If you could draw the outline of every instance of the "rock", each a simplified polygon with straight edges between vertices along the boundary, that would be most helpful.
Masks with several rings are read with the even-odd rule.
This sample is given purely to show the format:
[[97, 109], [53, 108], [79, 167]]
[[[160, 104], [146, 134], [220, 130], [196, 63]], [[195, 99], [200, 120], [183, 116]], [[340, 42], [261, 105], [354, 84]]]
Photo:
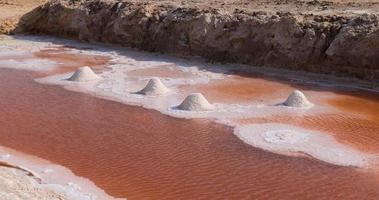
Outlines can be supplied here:
[[68, 78], [69, 81], [80, 82], [84, 82], [96, 80], [100, 79], [100, 77], [94, 73], [90, 67], [86, 66], [82, 67], [81, 67], [76, 71], [74, 73], [70, 78]]
[[214, 106], [208, 102], [206, 98], [200, 93], [195, 93], [188, 95], [184, 100], [178, 107], [177, 105], [177, 109], [181, 110], [190, 111], [209, 111], [214, 110]]
[[[350, 66], [350, 71], [354, 70], [357, 75], [362, 78], [366, 76], [376, 77], [375, 72], [379, 71], [379, 15], [363, 15], [352, 20], [346, 25], [342, 27], [338, 34], [332, 42], [326, 52], [327, 58], [332, 64], [339, 65]], [[355, 68], [352, 66], [358, 66]], [[367, 69], [371, 68], [371, 70]]]

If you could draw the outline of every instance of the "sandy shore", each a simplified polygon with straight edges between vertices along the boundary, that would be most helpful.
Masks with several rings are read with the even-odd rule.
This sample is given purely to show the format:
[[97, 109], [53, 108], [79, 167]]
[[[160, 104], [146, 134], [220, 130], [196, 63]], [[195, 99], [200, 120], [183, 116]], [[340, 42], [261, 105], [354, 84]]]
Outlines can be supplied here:
[[10, 167], [0, 166], [0, 195], [2, 200], [14, 200], [35, 199], [39, 199], [44, 200], [42, 199], [61, 200], [68, 200], [68, 198], [64, 195], [60, 193], [48, 188], [41, 184], [39, 182], [36, 178], [25, 173], [24, 171]]
[[98, 200], [113, 199], [102, 190], [96, 187], [93, 183], [86, 179], [75, 176], [70, 170], [61, 166], [53, 164], [48, 161], [32, 156], [21, 153], [5, 147], [0, 147], [0, 196], [2, 200], [75, 200]]

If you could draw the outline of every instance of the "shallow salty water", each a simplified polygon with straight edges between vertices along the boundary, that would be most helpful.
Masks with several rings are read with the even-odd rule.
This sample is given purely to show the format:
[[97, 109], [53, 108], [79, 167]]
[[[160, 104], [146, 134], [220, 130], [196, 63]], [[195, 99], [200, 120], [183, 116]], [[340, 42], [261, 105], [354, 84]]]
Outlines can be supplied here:
[[[34, 79], [57, 73], [67, 72], [83, 65], [89, 65], [100, 70], [109, 64], [106, 56], [90, 55], [83, 56], [68, 53], [60, 48], [51, 50], [42, 47], [28, 55], [32, 59], [47, 59], [61, 65], [47, 72], [34, 72], [10, 69], [0, 69], [0, 123], [0, 144], [7, 147], [46, 159], [69, 168], [77, 175], [88, 178], [112, 196], [133, 199], [340, 199], [379, 199], [379, 181], [374, 170], [337, 166], [309, 158], [283, 156], [258, 149], [244, 143], [233, 134], [233, 128], [213, 122], [209, 119], [183, 119], [170, 117], [156, 111], [102, 99], [87, 94], [70, 91], [58, 86], [39, 84]], [[379, 101], [374, 94], [361, 95], [303, 87], [312, 102], [330, 107], [332, 111], [305, 117], [301, 115], [290, 116], [286, 113], [279, 112], [273, 116], [237, 117], [233, 120], [241, 124], [282, 123], [322, 131], [333, 136], [339, 141], [363, 152], [378, 154], [379, 126], [377, 119]], [[224, 103], [235, 102], [243, 104], [253, 101], [274, 103], [282, 100], [294, 88], [303, 88], [297, 85], [257, 78], [232, 75], [229, 80], [230, 85], [218, 80], [205, 84], [197, 84], [192, 87], [183, 86], [182, 91], [202, 91], [210, 100]], [[132, 76], [151, 76], [152, 71], [135, 71]], [[163, 71], [160, 75], [169, 77], [172, 65]], [[261, 87], [277, 89], [274, 95]], [[5, 58], [0, 56], [0, 60], [12, 59], [12, 54]], [[354, 106], [348, 106], [346, 101], [352, 101]], [[183, 77], [192, 76], [183, 72]]]

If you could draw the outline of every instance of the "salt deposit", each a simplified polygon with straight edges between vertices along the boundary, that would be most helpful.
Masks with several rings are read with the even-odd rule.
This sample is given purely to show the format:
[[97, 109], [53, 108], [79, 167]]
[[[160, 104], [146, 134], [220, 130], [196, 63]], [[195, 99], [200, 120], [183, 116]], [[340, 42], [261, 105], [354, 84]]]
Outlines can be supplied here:
[[300, 91], [298, 90], [296, 90], [292, 92], [287, 99], [283, 104], [283, 105], [291, 107], [299, 107], [304, 108], [313, 106], [313, 104], [309, 102], [305, 95]]
[[94, 73], [90, 67], [86, 66], [80, 68], [76, 71], [74, 73], [68, 80], [70, 81], [81, 82], [91, 81], [100, 79], [100, 77]]
[[[22, 59], [0, 59], [0, 68], [5, 68], [22, 70], [35, 71], [49, 71], [55, 69], [58, 65], [58, 63], [50, 60], [34, 58], [26, 58]], [[25, 57], [30, 56], [30, 54], [25, 54]], [[0, 53], [0, 58], [1, 56], [4, 53]]]
[[151, 79], [150, 79], [146, 86], [141, 90], [138, 92], [137, 92], [138, 94], [149, 95], [162, 95], [170, 91], [169, 90], [164, 84], [163, 84], [159, 78], [155, 77]]
[[368, 167], [368, 161], [372, 159], [372, 155], [367, 155], [356, 150], [346, 145], [339, 143], [331, 136], [325, 133], [309, 130], [294, 126], [275, 123], [267, 123], [265, 124], [253, 124], [242, 126], [235, 128], [234, 133], [242, 140], [246, 143], [259, 148], [280, 154], [292, 156], [290, 155], [304, 154], [313, 158], [342, 166], [347, 166]]
[[181, 110], [192, 111], [207, 111], [214, 110], [214, 106], [208, 102], [206, 98], [200, 93], [195, 93], [188, 95], [185, 99], [177, 108]]

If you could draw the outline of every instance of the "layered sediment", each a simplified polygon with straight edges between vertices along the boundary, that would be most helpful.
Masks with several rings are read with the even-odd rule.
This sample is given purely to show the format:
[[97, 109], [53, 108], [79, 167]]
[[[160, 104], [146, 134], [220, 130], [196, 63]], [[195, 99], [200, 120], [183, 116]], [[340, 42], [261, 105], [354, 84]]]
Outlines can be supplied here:
[[378, 2], [349, 2], [343, 3], [316, 1], [289, 1], [266, 2], [256, 1], [226, 2], [222, 3], [213, 1], [203, 3], [191, 1], [179, 2], [153, 1], [124, 1], [108, 0], [86, 1], [55, 0], [37, 8], [23, 17], [15, 32], [46, 34], [73, 38], [85, 41], [111, 43], [150, 51], [189, 56], [203, 56], [211, 61], [234, 62], [258, 66], [279, 67], [289, 69], [348, 76], [375, 81], [379, 80], [379, 27]]

